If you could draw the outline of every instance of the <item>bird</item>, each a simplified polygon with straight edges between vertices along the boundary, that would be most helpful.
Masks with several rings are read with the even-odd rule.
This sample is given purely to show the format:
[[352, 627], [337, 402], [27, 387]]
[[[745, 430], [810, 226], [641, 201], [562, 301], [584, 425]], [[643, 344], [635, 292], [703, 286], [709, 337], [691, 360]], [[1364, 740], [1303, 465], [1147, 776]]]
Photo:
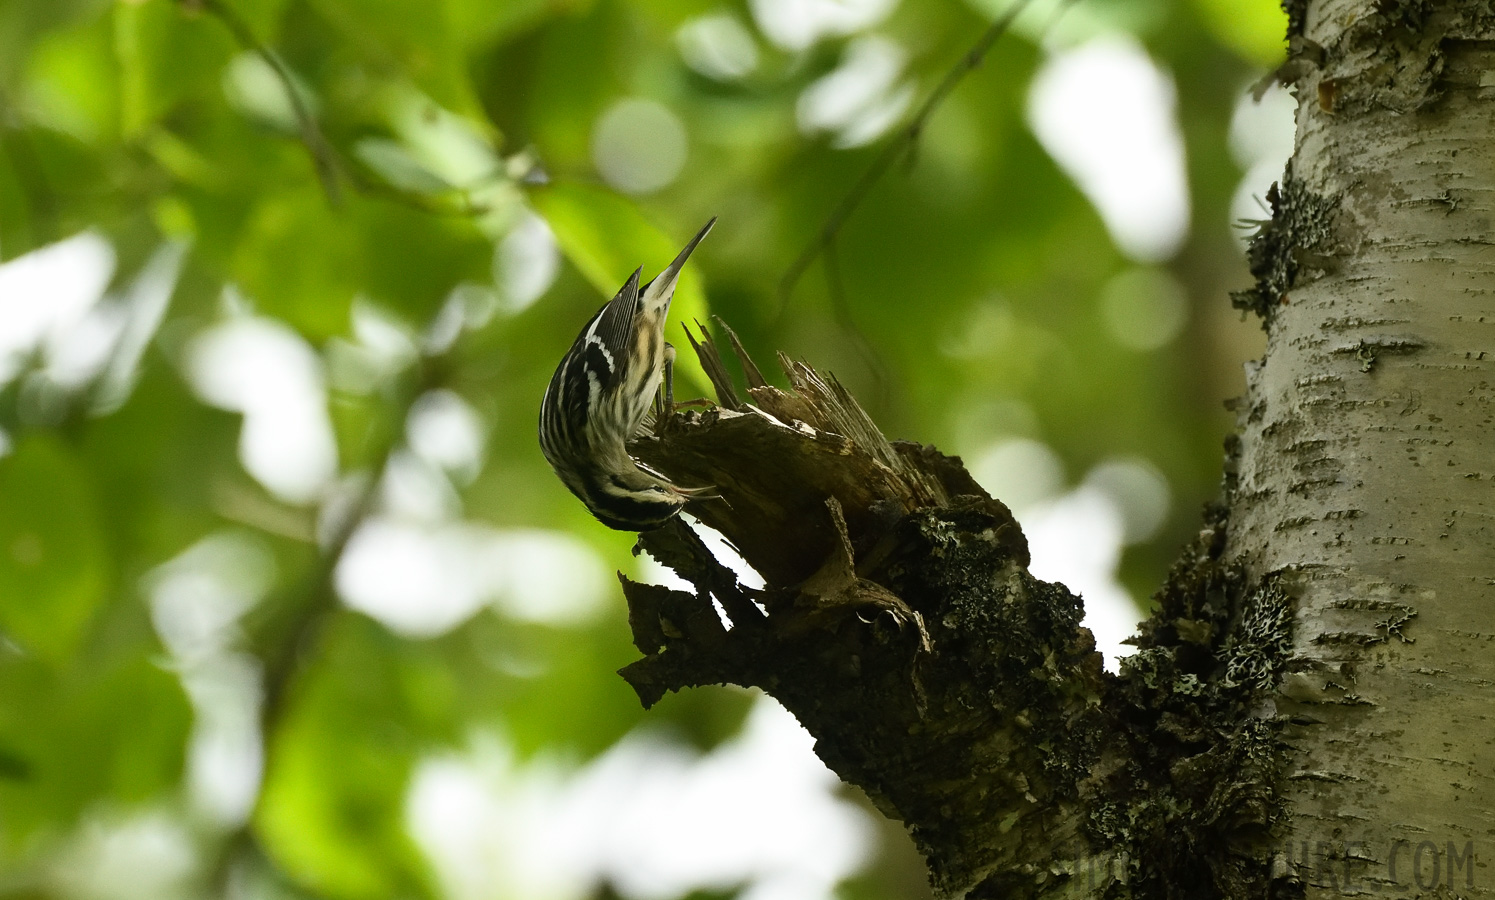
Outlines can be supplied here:
[[667, 315], [684, 264], [717, 221], [713, 216], [658, 276], [640, 287], [641, 267], [635, 270], [615, 296], [588, 321], [558, 365], [543, 397], [539, 423], [539, 443], [544, 456], [561, 480], [601, 524], [613, 529], [640, 532], [657, 528], [679, 513], [686, 503], [711, 488], [682, 488], [633, 459], [626, 446], [637, 433], [664, 380], [664, 409], [672, 409], [674, 347], [663, 338]]

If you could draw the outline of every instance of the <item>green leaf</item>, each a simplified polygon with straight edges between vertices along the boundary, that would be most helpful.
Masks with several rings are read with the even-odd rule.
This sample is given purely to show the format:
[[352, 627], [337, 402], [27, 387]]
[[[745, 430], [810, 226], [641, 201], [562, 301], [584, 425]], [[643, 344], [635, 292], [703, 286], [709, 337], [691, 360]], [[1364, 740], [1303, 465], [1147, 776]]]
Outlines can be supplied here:
[[0, 599], [0, 627], [20, 648], [58, 666], [66, 663], [79, 646], [104, 597], [108, 584], [108, 555], [90, 474], [82, 467], [71, 449], [50, 436], [36, 433], [22, 440], [8, 457], [0, 460]]
[[22, 755], [0, 746], [0, 779], [8, 779], [18, 781], [29, 780], [34, 770], [29, 760]]
[[424, 3], [412, 3], [407, 0], [313, 0], [313, 6], [347, 37], [349, 41], [376, 70], [398, 68], [438, 103], [461, 114], [481, 117], [482, 111], [467, 72], [464, 36], [457, 27], [466, 17], [456, 17], [450, 9], [451, 0], [434, 0]]
[[474, 218], [438, 215], [383, 200], [373, 200], [349, 206], [355, 214], [360, 249], [362, 288], [377, 301], [403, 314], [415, 328], [425, 328], [452, 290], [465, 281], [485, 283], [491, 280], [492, 242], [480, 231]]
[[487, 281], [490, 277], [492, 246], [471, 219], [439, 216], [379, 198], [351, 196], [341, 209], [332, 209], [315, 184], [305, 182], [299, 189], [267, 197], [250, 218], [233, 261], [234, 272], [246, 295], [264, 312], [286, 320], [314, 340], [346, 332], [351, 300], [361, 293], [402, 314], [415, 327], [424, 327], [453, 288], [464, 281]]
[[341, 221], [314, 184], [303, 184], [299, 190], [275, 193], [264, 198], [246, 224], [232, 263], [232, 276], [261, 311], [283, 319], [307, 335], [322, 337], [343, 332], [347, 325], [349, 305], [360, 286], [356, 273], [362, 261], [345, 221]]
[[354, 153], [361, 161], [396, 188], [423, 194], [434, 195], [453, 190], [452, 185], [420, 163], [398, 142], [382, 138], [365, 138], [355, 144]]
[[191, 721], [190, 707], [177, 679], [147, 659], [149, 643], [126, 646], [113, 662], [85, 661], [65, 673], [53, 671], [36, 661], [7, 654], [0, 658], [0, 751], [6, 772], [0, 780], [0, 832], [14, 844], [42, 830], [61, 831], [86, 809], [106, 799], [120, 804], [139, 803], [180, 782], [184, 750]]
[[[470, 48], [513, 34], [542, 20], [551, 7], [551, 0], [508, 0], [502, 3], [495, 3], [490, 0], [447, 0], [450, 19], [454, 30]], [[574, 2], [572, 6], [580, 6], [580, 2]]]
[[178, 103], [191, 96], [219, 95], [220, 85], [219, 73], [237, 49], [228, 30], [212, 16], [185, 14], [180, 5], [169, 0], [145, 0], [139, 3], [115, 4], [115, 53], [121, 72], [122, 130], [126, 136], [136, 136], [157, 122]]
[[223, 4], [232, 8], [262, 43], [273, 45], [278, 34], [281, 17], [289, 0], [220, 0]]
[[26, 92], [37, 123], [84, 139], [99, 140], [117, 138], [119, 105], [119, 70], [110, 51], [113, 35], [109, 17], [102, 17], [83, 26], [49, 34], [36, 48], [28, 67]]
[[[103, 518], [107, 522], [110, 547], [137, 572], [166, 561], [222, 524], [219, 515], [234, 508], [240, 494], [260, 495], [250, 487], [237, 455], [241, 416], [209, 407], [196, 398], [180, 375], [147, 353], [139, 382], [127, 403], [119, 411], [94, 423], [79, 446], [80, 460], [94, 477]], [[133, 589], [121, 592], [133, 603], [138, 596]], [[179, 291], [178, 301], [191, 297], [191, 291]]]
[[53, 29], [65, 28], [72, 21], [96, 15], [107, 5], [100, 0], [50, 0], [50, 2], [14, 2], [0, 3], [0, 84], [9, 84], [16, 71], [25, 64], [33, 42]]
[[286, 701], [294, 706], [270, 744], [271, 760], [256, 825], [266, 848], [278, 865], [303, 884], [328, 897], [351, 898], [430, 895], [424, 861], [404, 830], [404, 797], [408, 778], [419, 751], [454, 737], [449, 699], [456, 687], [425, 646], [402, 642], [362, 616], [342, 615], [326, 633], [321, 657]]
[[601, 753], [646, 718], [631, 689], [615, 672], [636, 658], [620, 613], [589, 627], [563, 628], [517, 622], [480, 616], [468, 630], [471, 642], [491, 657], [519, 663], [515, 668], [522, 672], [527, 664], [532, 670], [523, 674], [509, 674], [497, 681], [500, 703], [494, 711], [501, 726], [509, 733], [522, 753], [529, 754], [557, 746], [588, 758]]

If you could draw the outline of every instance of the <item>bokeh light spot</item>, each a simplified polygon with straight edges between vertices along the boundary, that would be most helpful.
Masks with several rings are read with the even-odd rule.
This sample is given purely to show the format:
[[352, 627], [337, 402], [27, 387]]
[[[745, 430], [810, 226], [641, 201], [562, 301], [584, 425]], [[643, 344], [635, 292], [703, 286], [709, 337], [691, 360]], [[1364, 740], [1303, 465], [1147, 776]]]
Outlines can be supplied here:
[[1166, 478], [1159, 469], [1147, 460], [1136, 457], [1119, 457], [1105, 460], [1093, 468], [1087, 476], [1084, 484], [1096, 487], [1113, 499], [1122, 515], [1124, 544], [1135, 544], [1147, 541], [1155, 535], [1166, 521], [1171, 505], [1171, 492]]
[[560, 270], [560, 253], [554, 236], [545, 220], [532, 213], [526, 213], [496, 246], [494, 262], [494, 281], [500, 288], [506, 311], [512, 314], [526, 309], [542, 296], [554, 282]]
[[490, 602], [509, 619], [555, 625], [572, 625], [589, 621], [601, 610], [609, 588], [608, 570], [589, 545], [562, 533], [531, 529], [502, 531], [464, 522], [429, 524], [380, 515], [362, 525], [350, 542], [336, 573], [336, 588], [349, 606], [374, 617], [399, 634], [414, 637], [437, 636], [461, 624]]
[[838, 133], [834, 145], [840, 148], [859, 146], [873, 141], [896, 123], [914, 99], [911, 86], [897, 86], [897, 80], [905, 65], [907, 54], [897, 43], [875, 34], [851, 41], [839, 67], [806, 87], [798, 99], [796, 113], [801, 130], [806, 133], [833, 131]]
[[1231, 155], [1245, 171], [1231, 201], [1230, 219], [1235, 235], [1243, 244], [1249, 241], [1253, 230], [1243, 224], [1270, 218], [1270, 210], [1265, 201], [1271, 185], [1281, 179], [1293, 151], [1296, 133], [1296, 99], [1286, 89], [1273, 84], [1258, 102], [1249, 91], [1243, 91], [1233, 113], [1229, 135]]
[[60, 345], [102, 297], [115, 269], [116, 259], [112, 245], [98, 233], [84, 232], [64, 240], [38, 249], [0, 265], [0, 386], [9, 381], [21, 370], [24, 359], [41, 344]]
[[781, 705], [764, 695], [757, 700], [739, 735], [703, 755], [654, 730], [636, 730], [583, 768], [571, 768], [547, 756], [523, 762], [503, 735], [481, 734], [467, 753], [432, 755], [417, 766], [407, 794], [406, 815], [410, 832], [431, 861], [447, 896], [456, 898], [525, 897], [576, 900], [595, 895], [601, 883], [632, 900], [667, 900], [700, 891], [724, 892], [742, 886], [741, 897], [832, 900], [837, 884], [864, 865], [873, 848], [874, 832], [866, 813], [840, 797], [841, 784], [813, 753], [813, 739]]
[[1064, 482], [1063, 465], [1057, 455], [1043, 442], [1025, 438], [1003, 441], [972, 455], [968, 461], [969, 471], [984, 488], [1014, 511], [1018, 511], [1050, 498], [1059, 492]]
[[286, 324], [268, 318], [237, 316], [198, 333], [188, 348], [187, 376], [200, 397], [215, 406], [244, 414], [239, 456], [246, 470], [271, 492], [286, 502], [303, 503], [317, 498], [337, 471], [337, 449], [326, 402], [326, 389], [321, 360], [304, 339]]
[[411, 449], [427, 462], [441, 467], [459, 481], [468, 482], [477, 475], [483, 462], [487, 429], [475, 410], [459, 395], [447, 389], [440, 389], [423, 394], [413, 405], [407, 422], [406, 437]]
[[1187, 321], [1188, 301], [1183, 287], [1164, 270], [1138, 268], [1123, 272], [1112, 278], [1100, 293], [1101, 312], [1109, 334], [1121, 345], [1133, 350], [1146, 351], [1158, 349], [1173, 341], [1182, 331]]
[[673, 182], [683, 169], [687, 155], [687, 138], [684, 125], [678, 116], [658, 102], [640, 98], [628, 98], [615, 102], [598, 120], [593, 131], [592, 146], [593, 161], [603, 179], [614, 188], [629, 194], [647, 194], [656, 192]]
[[1172, 256], [1187, 234], [1190, 212], [1182, 136], [1176, 118], [1175, 85], [1134, 39], [1118, 35], [1094, 40], [1076, 49], [1054, 53], [1034, 78], [1028, 102], [1028, 120], [1038, 139], [1095, 206], [1118, 248], [1138, 261], [1158, 261]]
[[877, 24], [887, 17], [897, 5], [897, 0], [751, 0], [750, 8], [757, 25], [768, 39], [785, 50], [798, 51], [806, 49], [823, 38], [849, 35]]
[[716, 80], [725, 81], [737, 80], [751, 74], [759, 65], [759, 53], [757, 45], [748, 29], [731, 13], [720, 12], [700, 16], [687, 22], [677, 31], [676, 42], [683, 60], [696, 72]]

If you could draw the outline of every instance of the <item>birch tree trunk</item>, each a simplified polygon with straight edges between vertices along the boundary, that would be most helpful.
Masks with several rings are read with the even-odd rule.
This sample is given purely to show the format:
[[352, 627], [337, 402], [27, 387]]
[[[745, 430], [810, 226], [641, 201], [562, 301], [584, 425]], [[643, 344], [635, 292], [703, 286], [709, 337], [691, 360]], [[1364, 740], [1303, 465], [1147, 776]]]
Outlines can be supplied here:
[[625, 583], [640, 661], [623, 671], [647, 704], [666, 691], [715, 681], [763, 686], [802, 720], [826, 763], [910, 828], [944, 897], [1324, 897], [1352, 894], [1480, 897], [1495, 894], [1495, 748], [1490, 708], [1495, 677], [1495, 384], [1495, 14], [1488, 3], [1328, 0], [1291, 6], [1291, 57], [1279, 73], [1299, 94], [1298, 147], [1249, 254], [1256, 285], [1234, 299], [1261, 316], [1270, 336], [1265, 358], [1252, 366], [1219, 502], [1172, 572], [1119, 678], [1102, 674], [1074, 596], [1027, 574], [1027, 545], [1007, 509], [934, 448], [888, 443], [835, 381], [785, 361], [793, 391], [770, 388], [740, 348], [751, 400], [739, 397], [710, 342], [699, 350], [718, 387], [721, 409], [671, 417], [635, 451], [681, 483], [718, 485], [723, 500], [692, 504], [698, 518], [724, 532], [769, 583], [762, 591], [745, 589], [682, 524], [643, 536], [640, 545], [694, 583], [695, 594]]
[[1495, 47], [1490, 4], [1327, 0], [1292, 9], [1294, 57], [1288, 68], [1299, 97], [1297, 150], [1253, 263], [1262, 280], [1249, 300], [1266, 316], [1270, 341], [1264, 362], [1252, 368], [1244, 404], [1239, 481], [1232, 504], [1228, 550], [1254, 585], [1275, 577], [1297, 608], [1291, 658], [1273, 706], [1287, 749], [1275, 873], [1301, 884], [1310, 898], [1369, 890], [1477, 897], [1495, 892], [1489, 861], [1495, 857], [1495, 721], [1491, 720], [1495, 667], [1495, 436], [1491, 408], [1495, 359]]

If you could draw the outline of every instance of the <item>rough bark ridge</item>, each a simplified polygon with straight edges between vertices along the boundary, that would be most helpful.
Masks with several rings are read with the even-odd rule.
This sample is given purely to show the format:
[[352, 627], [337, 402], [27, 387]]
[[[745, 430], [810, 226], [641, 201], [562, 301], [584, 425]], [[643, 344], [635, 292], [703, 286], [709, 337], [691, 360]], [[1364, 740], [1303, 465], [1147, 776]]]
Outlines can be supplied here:
[[1277, 678], [1289, 636], [1291, 603], [1273, 584], [1245, 596], [1239, 572], [1222, 563], [1226, 520], [1219, 506], [1159, 597], [1161, 612], [1139, 638], [1141, 649], [1118, 678], [1104, 675], [1076, 597], [1027, 573], [1027, 543], [1006, 507], [986, 494], [954, 459], [919, 445], [889, 443], [835, 380], [783, 359], [792, 390], [771, 388], [733, 339], [753, 402], [741, 400], [710, 340], [696, 347], [716, 386], [720, 407], [670, 416], [633, 451], [683, 485], [715, 484], [723, 499], [693, 503], [691, 513], [725, 535], [767, 582], [762, 590], [747, 590], [682, 521], [642, 536], [639, 546], [692, 582], [695, 594], [624, 581], [635, 641], [646, 657], [622, 671], [648, 705], [668, 690], [711, 682], [760, 686], [782, 701], [816, 737], [819, 755], [848, 782], [860, 786], [887, 814], [906, 823], [928, 860], [934, 885], [942, 895], [983, 897], [1132, 896], [1194, 898], [1261, 895], [1268, 873], [1265, 864], [1239, 852], [1272, 822], [1275, 773], [1281, 760], [1274, 724], [1257, 714]]
[[1268, 583], [1295, 599], [1297, 627], [1287, 668], [1268, 712], [1283, 728], [1287, 767], [1281, 816], [1260, 853], [1271, 856], [1278, 888], [1289, 895], [1328, 896], [1365, 891], [1438, 891], [1465, 897], [1488, 896], [1493, 888], [1473, 853], [1488, 854], [1495, 754], [1489, 742], [1489, 685], [1495, 682], [1495, 609], [1490, 600], [1495, 441], [1490, 440], [1495, 317], [1495, 115], [1490, 74], [1495, 68], [1495, 19], [1489, 3], [1329, 1], [1291, 4], [1300, 30], [1288, 72], [1300, 98], [1297, 151], [1250, 257], [1259, 283], [1236, 301], [1261, 313], [1270, 338], [1266, 358], [1248, 373], [1237, 487], [1226, 556], [1250, 591]]

